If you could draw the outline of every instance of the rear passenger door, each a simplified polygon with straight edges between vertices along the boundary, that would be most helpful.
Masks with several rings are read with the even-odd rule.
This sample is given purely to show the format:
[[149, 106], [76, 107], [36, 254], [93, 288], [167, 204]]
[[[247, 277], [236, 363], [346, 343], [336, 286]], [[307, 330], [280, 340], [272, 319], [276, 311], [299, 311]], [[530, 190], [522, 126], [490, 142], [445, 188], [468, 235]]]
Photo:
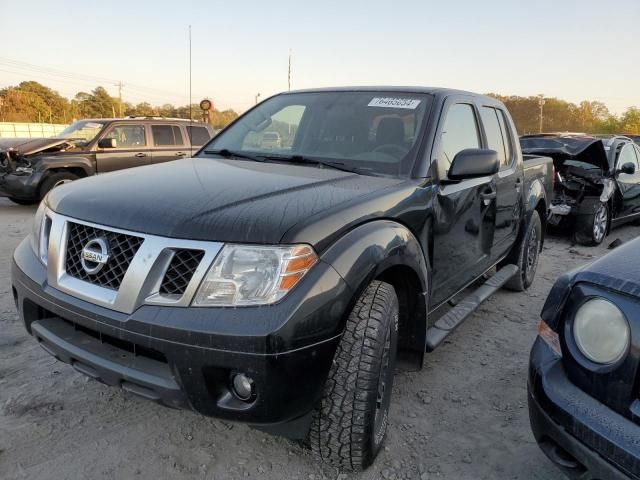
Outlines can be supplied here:
[[514, 242], [521, 215], [522, 203], [523, 169], [517, 164], [514, 146], [514, 136], [504, 111], [493, 106], [481, 105], [480, 111], [485, 137], [485, 148], [491, 149], [497, 152], [500, 165], [500, 170], [496, 177], [496, 212], [494, 240], [492, 250], [492, 256], [495, 261], [507, 253]]
[[456, 154], [465, 149], [482, 147], [482, 136], [478, 113], [473, 97], [457, 96], [448, 99], [445, 103], [439, 123], [434, 146], [433, 161], [436, 165], [438, 174], [434, 207], [433, 233], [434, 241], [433, 250], [431, 307], [437, 306], [460, 290], [490, 267], [492, 258], [491, 252], [494, 240], [496, 201], [486, 199], [496, 192], [495, 175], [458, 181], [449, 180], [447, 174]]
[[183, 158], [190, 156], [189, 147], [186, 142], [179, 125], [167, 124], [150, 124], [153, 145], [152, 156], [152, 162], [154, 164]]
[[144, 124], [124, 123], [122, 124], [114, 123], [106, 129], [100, 139], [104, 139], [111, 138], [115, 140], [115, 148], [104, 148], [96, 147], [96, 152], [97, 172], [102, 173], [139, 166], [148, 165], [151, 161], [151, 151], [147, 134]]

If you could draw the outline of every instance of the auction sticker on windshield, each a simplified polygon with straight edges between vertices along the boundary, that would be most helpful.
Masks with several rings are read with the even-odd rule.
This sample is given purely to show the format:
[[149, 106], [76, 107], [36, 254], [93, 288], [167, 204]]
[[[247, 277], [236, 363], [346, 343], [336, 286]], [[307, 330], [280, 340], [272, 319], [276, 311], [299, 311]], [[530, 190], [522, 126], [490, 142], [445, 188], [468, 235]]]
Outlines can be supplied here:
[[391, 108], [412, 109], [416, 109], [419, 104], [420, 104], [421, 100], [417, 99], [402, 98], [384, 97], [375, 97], [369, 102], [368, 106], [373, 107]]

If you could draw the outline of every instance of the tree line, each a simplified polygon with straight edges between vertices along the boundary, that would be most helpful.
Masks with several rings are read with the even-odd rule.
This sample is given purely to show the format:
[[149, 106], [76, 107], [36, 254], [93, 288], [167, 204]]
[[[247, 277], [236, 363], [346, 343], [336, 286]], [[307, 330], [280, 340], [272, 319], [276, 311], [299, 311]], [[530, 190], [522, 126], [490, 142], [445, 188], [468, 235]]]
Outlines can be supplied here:
[[540, 129], [540, 120], [542, 115], [542, 132], [572, 132], [622, 134], [640, 134], [640, 109], [636, 107], [629, 107], [623, 114], [618, 116], [611, 113], [603, 102], [585, 100], [577, 104], [556, 98], [542, 98], [538, 96], [506, 96], [493, 93], [489, 95], [498, 99], [504, 103], [510, 112], [515, 123], [519, 134], [539, 133]]
[[[19, 85], [0, 89], [0, 121], [9, 122], [35, 122], [65, 124], [84, 118], [105, 118], [127, 116], [156, 116], [180, 118], [190, 118], [190, 106], [186, 105], [177, 107], [169, 103], [157, 106], [144, 102], [136, 104], [125, 102], [111, 96], [103, 87], [99, 86], [89, 92], [80, 91], [71, 99], [66, 98], [50, 88], [35, 81], [23, 81]], [[210, 113], [210, 122], [214, 128], [222, 128], [239, 116], [234, 110], [229, 109], [223, 111], [215, 110]], [[202, 119], [202, 112], [198, 104], [192, 104], [191, 113], [194, 119]]]
[[[190, 105], [176, 106], [169, 103], [157, 106], [144, 102], [136, 104], [121, 101], [108, 93], [105, 88], [99, 86], [89, 92], [79, 92], [71, 99], [67, 99], [54, 90], [35, 81], [23, 81], [19, 85], [0, 89], [0, 121], [17, 122], [39, 122], [67, 124], [76, 119], [87, 118], [103, 118], [125, 116], [158, 116], [184, 118], [189, 118]], [[534, 96], [526, 97], [489, 94], [505, 103], [513, 118], [519, 134], [536, 133], [540, 130], [540, 117], [542, 113], [542, 130], [548, 132], [620, 133], [627, 134], [640, 134], [640, 108], [630, 107], [621, 115], [613, 115], [604, 103], [596, 101], [583, 101], [577, 104], [556, 98], [543, 98], [542, 112], [540, 106], [541, 97]], [[211, 113], [210, 122], [214, 128], [222, 128], [239, 116], [234, 110], [228, 109], [223, 111], [215, 110]], [[201, 111], [196, 103], [191, 106], [193, 118], [201, 119]]]

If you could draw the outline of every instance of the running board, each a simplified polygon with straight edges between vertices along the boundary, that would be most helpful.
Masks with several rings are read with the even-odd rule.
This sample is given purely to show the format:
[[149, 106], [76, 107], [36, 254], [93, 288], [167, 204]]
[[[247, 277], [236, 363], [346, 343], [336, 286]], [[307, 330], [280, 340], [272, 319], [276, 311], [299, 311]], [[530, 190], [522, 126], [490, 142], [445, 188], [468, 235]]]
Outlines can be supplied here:
[[519, 269], [517, 265], [509, 264], [504, 266], [473, 292], [463, 299], [459, 301], [456, 305], [444, 315], [438, 319], [432, 327], [427, 330], [426, 337], [426, 352], [432, 351], [442, 343], [446, 338], [450, 334], [459, 326], [486, 300], [506, 283], [510, 279], [518, 273]]

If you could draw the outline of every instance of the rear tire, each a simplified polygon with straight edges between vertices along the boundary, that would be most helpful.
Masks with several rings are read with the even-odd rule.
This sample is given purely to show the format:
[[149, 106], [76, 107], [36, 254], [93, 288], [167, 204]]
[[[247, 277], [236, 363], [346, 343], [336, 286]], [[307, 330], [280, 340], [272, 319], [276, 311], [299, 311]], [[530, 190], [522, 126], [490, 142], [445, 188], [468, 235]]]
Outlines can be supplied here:
[[42, 183], [39, 190], [40, 199], [44, 198], [45, 195], [51, 190], [61, 185], [78, 179], [79, 177], [72, 173], [65, 171], [50, 174]]
[[16, 204], [21, 205], [34, 205], [40, 202], [38, 199], [23, 199], [12, 197], [8, 197], [10, 201]]
[[519, 269], [518, 273], [505, 284], [506, 288], [516, 291], [524, 291], [531, 285], [535, 277], [539, 256], [542, 238], [542, 229], [540, 217], [537, 211], [534, 210], [528, 225], [526, 234], [517, 247], [517, 258], [516, 262]]
[[399, 303], [394, 288], [389, 284], [374, 280], [361, 295], [349, 316], [343, 336], [337, 348], [319, 407], [314, 412], [308, 440], [312, 450], [324, 460], [341, 470], [360, 471], [369, 466], [380, 451], [386, 432], [397, 351]]
[[589, 215], [581, 215], [577, 217], [574, 229], [574, 238], [577, 243], [588, 246], [595, 246], [601, 244], [606, 237], [609, 224], [609, 208], [607, 203], [600, 203], [595, 212]]

